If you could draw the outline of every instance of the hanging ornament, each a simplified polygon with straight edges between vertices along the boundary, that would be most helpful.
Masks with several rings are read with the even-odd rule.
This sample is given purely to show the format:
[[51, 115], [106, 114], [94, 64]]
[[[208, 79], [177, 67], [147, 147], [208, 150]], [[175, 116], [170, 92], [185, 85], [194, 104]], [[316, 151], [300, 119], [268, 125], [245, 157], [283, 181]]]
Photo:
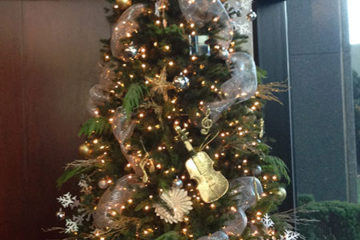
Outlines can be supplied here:
[[228, 59], [230, 54], [229, 55], [229, 51], [225, 48], [221, 48], [218, 52], [218, 56], [222, 59], [226, 60]]
[[273, 189], [272, 189], [268, 192], [272, 193], [272, 195], [276, 197], [278, 201], [283, 201], [285, 200], [287, 196], [287, 192], [285, 188], [281, 187]]
[[91, 157], [91, 155], [93, 152], [92, 147], [91, 149], [91, 144], [87, 142], [85, 142], [85, 143], [79, 146], [79, 152], [82, 157], [87, 158]]
[[185, 89], [189, 87], [190, 86], [190, 82], [189, 78], [188, 78], [182, 74], [179, 75], [174, 77], [173, 83], [176, 88], [181, 89]]
[[231, 181], [230, 186], [231, 190], [232, 189], [231, 193], [234, 197], [234, 198], [237, 202], [237, 207], [240, 208], [245, 211], [256, 203], [258, 199], [260, 199], [261, 194], [263, 193], [263, 189], [260, 180], [255, 177], [240, 177]]
[[183, 186], [183, 181], [181, 179], [177, 178], [175, 179], [174, 179], [173, 183], [173, 187], [176, 188], [182, 188]]
[[261, 220], [261, 221], [266, 229], [268, 230], [270, 228], [274, 226], [274, 222], [273, 221], [270, 217], [268, 213], [266, 213], [262, 219]]
[[123, 211], [123, 207], [136, 189], [136, 188], [140, 186], [138, 181], [135, 175], [127, 175], [117, 180], [113, 188], [108, 188], [104, 193], [100, 199], [95, 212], [93, 216], [94, 218], [94, 225], [98, 228], [102, 229], [110, 226], [113, 222], [112, 216], [119, 214]]
[[220, 26], [219, 31], [215, 36], [219, 45], [227, 49], [229, 47], [233, 37], [233, 28], [230, 17], [228, 15], [221, 1], [217, 0], [198, 0], [194, 1], [184, 0], [178, 0], [179, 5], [182, 13], [185, 18], [189, 22], [194, 23], [198, 27], [202, 27], [206, 24], [211, 22], [216, 23]]
[[113, 30], [111, 40], [111, 51], [113, 56], [124, 61], [129, 61], [130, 59], [124, 54], [125, 48], [130, 47], [126, 43], [125, 45], [123, 39], [130, 38], [133, 33], [137, 30], [139, 26], [137, 22], [138, 17], [145, 12], [146, 8], [146, 4], [134, 4], [125, 11], [119, 18], [115, 24]]
[[261, 175], [262, 171], [262, 170], [261, 166], [257, 165], [253, 166], [253, 168], [252, 166], [251, 171], [254, 176], [258, 176]]
[[[176, 187], [173, 187], [171, 190], [163, 192], [160, 197], [163, 203], [154, 205], [156, 215], [158, 216], [166, 222], [171, 224], [185, 221], [184, 218], [193, 208], [191, 199], [188, 195], [187, 191]], [[166, 206], [162, 205], [166, 203]]]
[[155, 166], [153, 160], [149, 158], [149, 154], [147, 152], [146, 155], [140, 162], [139, 165], [143, 173], [141, 178], [143, 183], [147, 183], [149, 181], [149, 177], [147, 171], [146, 172], [146, 168], [148, 165], [148, 170], [151, 174], [152, 173], [155, 171]]
[[196, 55], [200, 56], [205, 55], [210, 56], [211, 54], [210, 45], [206, 43], [209, 39], [209, 36], [205, 35], [198, 35], [192, 36], [194, 35], [189, 35], [190, 54], [191, 55]]
[[119, 9], [123, 10], [131, 6], [132, 5], [132, 1], [130, 0], [116, 0], [115, 2]]
[[261, 118], [260, 121], [260, 130], [259, 137], [260, 139], [264, 137], [265, 131], [265, 123], [263, 118]]
[[150, 94], [154, 96], [155, 96], [158, 94], [162, 95], [165, 102], [167, 102], [169, 98], [168, 95], [168, 91], [172, 89], [175, 89], [175, 86], [171, 83], [167, 81], [167, 72], [166, 67], [163, 67], [163, 68], [159, 76], [157, 77], [152, 78], [145, 76], [145, 78], [152, 86], [152, 88], [150, 90]]
[[106, 189], [109, 185], [109, 184], [108, 180], [103, 178], [104, 179], [99, 180], [98, 185], [100, 189]]
[[214, 233], [209, 235], [210, 236], [204, 236], [198, 239], [199, 240], [229, 240], [229, 236], [224, 232], [222, 231], [218, 231]]
[[200, 132], [201, 132], [202, 135], [207, 135], [212, 127], [213, 123], [213, 122], [209, 117], [211, 113], [210, 109], [207, 109], [206, 116], [202, 119], [201, 124], [202, 128]]
[[61, 207], [56, 213], [56, 217], [60, 220], [64, 220], [66, 215], [64, 211], [63, 211]]
[[283, 235], [282, 235], [280, 240], [296, 240], [300, 238], [302, 238], [301, 234], [293, 231], [287, 230], [286, 229]]
[[78, 224], [74, 221], [70, 219], [66, 219], [65, 228], [66, 226], [65, 231], [66, 234], [75, 233], [79, 231], [79, 229]]
[[192, 155], [190, 159], [186, 161], [186, 167], [190, 177], [198, 182], [197, 189], [199, 190], [200, 196], [203, 201], [207, 203], [211, 203], [219, 199], [226, 194], [229, 188], [229, 183], [226, 178], [222, 175], [220, 171], [214, 171], [214, 162], [209, 156], [206, 152], [195, 152], [187, 136], [186, 130], [182, 130], [178, 125], [175, 129], [181, 137], [181, 139], [184, 143], [186, 148]]
[[253, 21], [255, 21], [257, 17], [257, 15], [254, 11], [250, 10], [252, 11], [248, 13], [247, 16], [248, 20]]
[[131, 45], [127, 47], [126, 47], [124, 51], [124, 55], [126, 59], [131, 59], [131, 60], [135, 58], [138, 52], [138, 49], [135, 47]]
[[247, 225], [248, 221], [247, 217], [243, 209], [239, 208], [238, 208], [234, 211], [232, 211], [233, 216], [234, 214], [234, 219], [231, 220], [226, 222], [224, 227], [223, 230], [227, 235], [231, 236], [235, 236], [240, 237]]

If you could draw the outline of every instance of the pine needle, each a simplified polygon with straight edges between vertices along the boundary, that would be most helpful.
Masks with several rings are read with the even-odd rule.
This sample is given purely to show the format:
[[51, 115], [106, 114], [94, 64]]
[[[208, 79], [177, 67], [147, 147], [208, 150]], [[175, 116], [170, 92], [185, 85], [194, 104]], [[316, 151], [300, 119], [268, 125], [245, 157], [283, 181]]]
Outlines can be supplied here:
[[111, 132], [111, 126], [107, 119], [103, 117], [99, 117], [97, 118], [91, 118], [84, 123], [81, 128], [78, 134], [80, 136], [78, 137], [85, 136], [89, 137], [93, 134], [100, 135]]
[[262, 167], [264, 172], [268, 172], [279, 176], [285, 178], [288, 184], [291, 180], [289, 175], [288, 174], [288, 168], [282, 159], [279, 158], [274, 156], [269, 156], [269, 155], [264, 158], [264, 163], [265, 163]]
[[75, 176], [80, 174], [86, 170], [85, 168], [79, 167], [74, 167], [76, 168], [71, 168], [66, 170], [63, 174], [63, 175], [58, 178], [57, 181], [57, 187], [60, 188], [61, 188], [62, 185]]
[[180, 239], [180, 235], [176, 232], [175, 231], [171, 231], [169, 232], [168, 232], [155, 239], [156, 240], [176, 240]]
[[142, 102], [144, 93], [143, 92], [143, 88], [141, 85], [134, 83], [132, 84], [131, 84], [126, 95], [125, 96], [123, 102], [123, 108], [124, 108], [127, 115], [127, 118], [131, 118], [130, 117], [134, 109], [136, 109], [141, 103]]

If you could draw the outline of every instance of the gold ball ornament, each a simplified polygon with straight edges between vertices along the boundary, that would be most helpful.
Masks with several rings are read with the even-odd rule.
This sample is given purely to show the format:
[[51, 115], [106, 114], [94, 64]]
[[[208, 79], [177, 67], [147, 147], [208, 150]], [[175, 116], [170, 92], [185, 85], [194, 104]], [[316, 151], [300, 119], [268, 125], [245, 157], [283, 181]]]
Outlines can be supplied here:
[[90, 144], [89, 143], [85, 143], [79, 146], [79, 152], [81, 156], [86, 157], [90, 157], [93, 152], [93, 151]]
[[109, 185], [109, 183], [107, 179], [101, 179], [98, 183], [99, 188], [102, 189], [106, 189]]
[[276, 197], [279, 201], [283, 201], [285, 200], [287, 196], [287, 192], [285, 188], [281, 187], [273, 189], [269, 192], [272, 192], [272, 195]]
[[123, 10], [131, 6], [132, 4], [132, 0], [116, 0], [115, 2], [119, 9]]

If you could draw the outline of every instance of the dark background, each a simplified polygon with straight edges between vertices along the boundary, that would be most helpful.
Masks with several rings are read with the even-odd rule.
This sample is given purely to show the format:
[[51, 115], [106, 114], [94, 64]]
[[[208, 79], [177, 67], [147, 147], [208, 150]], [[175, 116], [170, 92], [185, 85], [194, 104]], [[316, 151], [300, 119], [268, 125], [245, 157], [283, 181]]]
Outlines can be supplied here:
[[[0, 197], [0, 240], [40, 240], [53, 237], [40, 229], [64, 224], [56, 220], [55, 213], [59, 206], [56, 199], [59, 195], [67, 192], [69, 186], [76, 187], [76, 183], [68, 184], [60, 193], [55, 186], [55, 181], [61, 174], [65, 164], [77, 158], [77, 149], [80, 143], [77, 132], [81, 123], [87, 118], [86, 104], [89, 87], [97, 81], [97, 64], [101, 56], [99, 38], [108, 38], [110, 30], [103, 10], [104, 0], [0, 0]], [[255, 31], [257, 39], [256, 55], [258, 64], [269, 72], [269, 78], [265, 81], [286, 81], [290, 91], [279, 96], [285, 105], [270, 103], [265, 112], [267, 136], [276, 139], [277, 143], [272, 143], [274, 155], [282, 157], [288, 164], [292, 173], [293, 185], [288, 188], [289, 195], [284, 208], [293, 208], [297, 196], [306, 193], [313, 194], [317, 200], [335, 200], [356, 201], [356, 163], [350, 53], [348, 41], [346, 1], [342, 0], [257, 0], [258, 19]]]
[[107, 38], [110, 30], [103, 11], [104, 0], [78, 0], [74, 1], [0, 1], [0, 88], [1, 92], [0, 103], [0, 208], [0, 240], [39, 240], [49, 238], [49, 234], [42, 233], [41, 228], [64, 225], [56, 220], [55, 213], [59, 207], [56, 198], [68, 189], [64, 188], [60, 193], [55, 187], [57, 177], [61, 175], [65, 164], [77, 158], [77, 148], [80, 142], [77, 133], [80, 125], [88, 116], [85, 108], [88, 89], [96, 81], [97, 71], [97, 63], [101, 56], [99, 38]]

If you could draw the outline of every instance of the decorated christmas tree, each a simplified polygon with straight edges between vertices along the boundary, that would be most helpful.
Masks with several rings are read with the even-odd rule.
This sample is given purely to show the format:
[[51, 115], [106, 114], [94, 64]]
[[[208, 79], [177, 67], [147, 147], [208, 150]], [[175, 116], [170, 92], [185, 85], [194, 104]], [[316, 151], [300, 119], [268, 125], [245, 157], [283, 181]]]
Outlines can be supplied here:
[[265, 73], [256, 67], [253, 57], [242, 48], [250, 32], [250, 27], [256, 15], [252, 10], [252, 0], [229, 0], [225, 2], [212, 0], [108, 0], [113, 6], [106, 10], [113, 32], [110, 40], [103, 40], [103, 60], [100, 65], [99, 83], [91, 88], [88, 107], [91, 117], [82, 126], [79, 134], [85, 141], [79, 148], [82, 159], [69, 163], [64, 174], [58, 181], [59, 187], [72, 178], [77, 179], [80, 190], [77, 194], [67, 193], [57, 198], [61, 206], [56, 216], [65, 223], [63, 228], [56, 228], [67, 235], [63, 239], [136, 240], [172, 240], [195, 239], [205, 240], [248, 239], [297, 239], [300, 235], [290, 230], [291, 226], [286, 221], [290, 216], [277, 213], [277, 208], [286, 197], [285, 185], [289, 182], [286, 165], [281, 159], [269, 155], [271, 149], [264, 141], [264, 122], [262, 116], [262, 108], [267, 100], [278, 100], [272, 93], [283, 90], [281, 84], [262, 84]]

